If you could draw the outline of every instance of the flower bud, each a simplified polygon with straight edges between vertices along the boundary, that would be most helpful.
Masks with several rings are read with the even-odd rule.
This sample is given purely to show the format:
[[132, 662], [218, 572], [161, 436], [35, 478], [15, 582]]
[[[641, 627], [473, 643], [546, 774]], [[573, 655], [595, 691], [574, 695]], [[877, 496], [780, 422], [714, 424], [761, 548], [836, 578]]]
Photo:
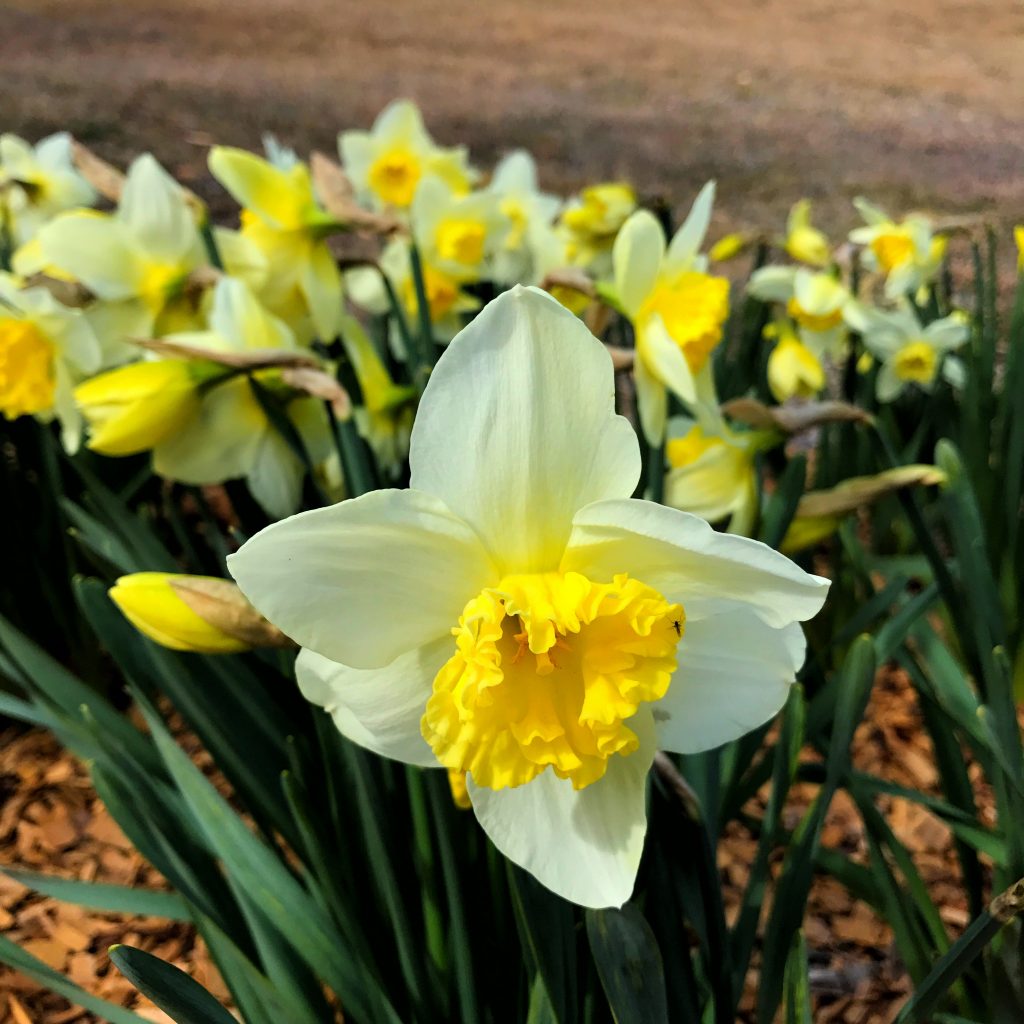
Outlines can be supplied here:
[[257, 612], [234, 583], [219, 578], [157, 572], [141, 572], [120, 577], [109, 592], [111, 598], [130, 622], [142, 633], [159, 644], [172, 649], [207, 654], [234, 653], [258, 647], [291, 647], [291, 641]]

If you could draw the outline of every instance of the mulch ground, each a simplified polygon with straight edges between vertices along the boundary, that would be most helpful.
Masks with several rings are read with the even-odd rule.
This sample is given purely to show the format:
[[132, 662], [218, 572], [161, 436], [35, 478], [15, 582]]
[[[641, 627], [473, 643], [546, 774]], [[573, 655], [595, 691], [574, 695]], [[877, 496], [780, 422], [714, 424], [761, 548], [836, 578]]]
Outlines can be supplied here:
[[[10, 729], [0, 733], [0, 864], [55, 873], [79, 879], [160, 888], [164, 880], [135, 852], [93, 791], [85, 768], [45, 732]], [[131, 1008], [148, 1020], [163, 1024], [170, 1020], [131, 987], [111, 965], [105, 951], [115, 942], [136, 945], [178, 965], [227, 1002], [228, 996], [203, 944], [190, 927], [157, 919], [91, 912], [39, 896], [0, 876], [0, 932], [91, 992]], [[892, 930], [863, 902], [853, 899], [836, 881], [822, 876], [815, 881], [805, 925], [816, 1005], [815, 1024], [891, 1024], [910, 991], [910, 983], [894, 949]], [[856, 734], [853, 757], [857, 767], [903, 785], [938, 794], [935, 765], [907, 679], [896, 670], [881, 672], [865, 720]], [[969, 921], [949, 829], [920, 806], [901, 799], [885, 797], [877, 804], [898, 837], [911, 852], [951, 934], [958, 934]], [[0, 1024], [89, 1024], [97, 1019], [14, 972], [0, 966]], [[728, 911], [736, 913], [756, 842], [742, 825], [733, 824], [719, 847], [719, 863]], [[833, 803], [823, 834], [823, 843], [859, 860], [868, 857], [862, 821], [851, 801], [841, 792]], [[785, 812], [785, 826], [794, 828], [813, 797], [815, 786], [797, 786]], [[751, 1022], [758, 978], [756, 960], [742, 1009], [742, 1020]], [[209, 771], [209, 757], [186, 738], [184, 742], [200, 766]], [[991, 820], [991, 795], [978, 784], [979, 803]]]

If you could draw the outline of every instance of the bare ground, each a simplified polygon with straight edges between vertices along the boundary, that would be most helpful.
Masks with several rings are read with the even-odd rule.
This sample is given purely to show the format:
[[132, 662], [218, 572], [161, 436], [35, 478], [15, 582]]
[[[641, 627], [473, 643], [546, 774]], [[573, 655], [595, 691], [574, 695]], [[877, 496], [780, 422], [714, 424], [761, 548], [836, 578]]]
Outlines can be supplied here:
[[203, 178], [203, 147], [210, 139], [254, 147], [265, 128], [300, 147], [332, 148], [338, 128], [366, 125], [387, 100], [405, 94], [421, 102], [434, 133], [445, 142], [467, 141], [484, 166], [509, 147], [527, 146], [541, 158], [545, 185], [565, 190], [598, 177], [627, 176], [647, 192], [682, 201], [710, 175], [721, 181], [720, 225], [773, 225], [800, 194], [815, 198], [824, 223], [845, 229], [853, 219], [848, 200], [862, 191], [894, 207], [985, 213], [1006, 223], [1024, 217], [1024, 6], [1011, 0], [764, 0], [654, 0], [629, 4], [608, 0], [397, 0], [373, 4], [333, 0], [0, 0], [3, 28], [0, 38], [0, 127], [33, 136], [66, 126], [109, 158], [123, 160], [148, 147], [189, 180]]

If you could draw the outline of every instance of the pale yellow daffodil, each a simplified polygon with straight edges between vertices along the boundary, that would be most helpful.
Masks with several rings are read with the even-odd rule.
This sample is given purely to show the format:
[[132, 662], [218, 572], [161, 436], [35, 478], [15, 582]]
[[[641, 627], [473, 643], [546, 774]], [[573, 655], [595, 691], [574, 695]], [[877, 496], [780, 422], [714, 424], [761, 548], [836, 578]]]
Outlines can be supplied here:
[[44, 422], [57, 418], [61, 426], [63, 443], [70, 452], [78, 448], [82, 423], [73, 398], [73, 385], [99, 368], [101, 355], [98, 342], [81, 312], [64, 307], [43, 287], [23, 289], [12, 275], [0, 274], [0, 414], [9, 420], [28, 414]]
[[658, 219], [646, 210], [636, 211], [623, 226], [613, 248], [614, 292], [618, 304], [633, 325], [636, 336], [635, 378], [640, 421], [647, 441], [656, 446], [664, 436], [667, 413], [667, 392], [671, 391], [688, 404], [707, 399], [711, 378], [710, 355], [720, 342], [729, 308], [729, 280], [707, 273], [707, 258], [699, 253], [709, 224], [714, 197], [714, 183], [708, 183], [700, 192], [686, 220], [668, 244]]
[[570, 265], [582, 268], [598, 277], [605, 277], [610, 270], [611, 252], [620, 229], [637, 208], [637, 196], [632, 186], [623, 182], [608, 182], [589, 186], [569, 200], [558, 219], [557, 228], [565, 244], [567, 260]]
[[826, 235], [811, 224], [811, 204], [809, 199], [802, 199], [793, 205], [788, 216], [783, 247], [787, 254], [797, 261], [816, 267], [826, 267], [831, 261], [831, 247]]
[[1015, 245], [1017, 250], [1017, 268], [1018, 274], [1024, 273], [1024, 225], [1019, 225], [1014, 227], [1013, 232]]
[[116, 213], [77, 211], [61, 214], [39, 231], [39, 249], [43, 262], [84, 285], [102, 304], [105, 317], [93, 321], [94, 329], [110, 360], [126, 358], [125, 338], [155, 336], [171, 325], [194, 322], [197, 313], [185, 292], [191, 274], [209, 261], [191, 208], [181, 188], [149, 154], [137, 158], [130, 166]]
[[942, 264], [946, 247], [946, 238], [935, 234], [932, 223], [927, 217], [913, 213], [900, 222], [893, 221], [887, 213], [862, 198], [856, 198], [854, 204], [867, 225], [850, 231], [850, 241], [864, 246], [863, 257], [868, 267], [885, 275], [885, 296], [893, 300], [913, 293], [933, 280]]
[[14, 134], [0, 134], [0, 211], [6, 211], [14, 245], [21, 246], [32, 240], [40, 228], [59, 213], [78, 207], [90, 206], [96, 199], [96, 193], [75, 168], [72, 158], [72, 138], [67, 132], [61, 132], [49, 136], [32, 145]]
[[243, 208], [241, 236], [253, 243], [265, 257], [268, 267], [267, 283], [259, 294], [270, 310], [294, 323], [296, 308], [311, 317], [313, 329], [319, 338], [327, 343], [337, 336], [342, 308], [342, 282], [340, 272], [327, 244], [326, 237], [345, 228], [318, 204], [308, 168], [299, 162], [284, 170], [248, 151], [227, 147], [214, 147], [209, 154], [210, 172]]
[[361, 198], [376, 208], [401, 212], [410, 208], [423, 179], [430, 175], [441, 178], [457, 194], [467, 193], [477, 176], [468, 165], [465, 147], [444, 148], [437, 145], [427, 132], [419, 109], [410, 100], [397, 100], [380, 113], [370, 131], [345, 131], [339, 137], [339, 152], [345, 170]]
[[769, 720], [782, 706], [806, 652], [800, 621], [817, 613], [829, 585], [758, 542], [714, 532], [704, 520], [664, 506], [630, 499], [642, 467], [639, 446], [630, 424], [614, 413], [613, 369], [608, 353], [583, 324], [543, 292], [516, 287], [490, 303], [441, 356], [427, 385], [412, 433], [410, 489], [377, 491], [273, 525], [247, 542], [228, 564], [243, 592], [264, 615], [303, 646], [296, 669], [303, 694], [330, 712], [339, 731], [366, 748], [407, 763], [465, 773], [473, 813], [500, 851], [562, 897], [590, 907], [620, 906], [632, 893], [646, 830], [646, 777], [657, 747], [689, 753], [714, 748]]
[[958, 311], [923, 326], [910, 303], [905, 301], [893, 310], [884, 310], [857, 303], [848, 309], [846, 315], [851, 325], [861, 333], [866, 348], [880, 363], [876, 384], [876, 396], [879, 402], [892, 402], [909, 386], [916, 385], [926, 392], [932, 392], [941, 377], [954, 387], [963, 387], [965, 376], [964, 364], [951, 353], [966, 343], [970, 334], [969, 322], [966, 316]]

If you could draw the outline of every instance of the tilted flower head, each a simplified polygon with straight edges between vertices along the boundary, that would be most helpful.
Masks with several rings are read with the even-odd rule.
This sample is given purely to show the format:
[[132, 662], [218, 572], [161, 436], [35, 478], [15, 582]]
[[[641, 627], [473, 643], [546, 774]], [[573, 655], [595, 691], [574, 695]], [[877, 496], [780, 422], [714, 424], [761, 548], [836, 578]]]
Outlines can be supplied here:
[[770, 390], [777, 402], [785, 402], [794, 397], [804, 399], [813, 398], [824, 389], [826, 382], [825, 372], [819, 354], [810, 346], [805, 344], [792, 323], [787, 320], [780, 320], [768, 325], [764, 331], [765, 337], [777, 341], [768, 359], [767, 376]]
[[645, 835], [645, 779], [657, 747], [692, 752], [717, 746], [768, 720], [782, 705], [806, 650], [800, 622], [818, 612], [829, 585], [758, 542], [715, 533], [703, 519], [631, 498], [642, 465], [636, 435], [614, 411], [613, 369], [607, 352], [575, 317], [542, 292], [517, 287], [491, 302], [445, 351], [429, 380], [412, 433], [410, 489], [384, 490], [291, 518], [259, 533], [230, 559], [230, 570], [253, 605], [303, 647], [296, 668], [306, 697], [326, 708], [343, 734], [373, 751], [409, 763], [466, 772], [474, 813], [497, 847], [562, 897], [590, 906], [621, 905], [631, 894]]
[[836, 360], [844, 355], [848, 331], [844, 318], [844, 310], [852, 300], [850, 292], [842, 282], [831, 274], [788, 266], [768, 266], [760, 268], [753, 273], [748, 284], [748, 293], [764, 301], [776, 302], [784, 306], [786, 314], [799, 326], [801, 339], [820, 358], [826, 354]]
[[558, 220], [558, 231], [564, 241], [568, 263], [587, 270], [597, 276], [607, 275], [609, 257], [617, 235], [624, 224], [637, 207], [636, 193], [630, 184], [619, 182], [607, 182], [586, 187], [579, 194], [568, 201]]
[[117, 321], [125, 334], [148, 338], [159, 332], [158, 322], [162, 316], [172, 314], [174, 304], [181, 298], [190, 274], [207, 261], [194, 214], [181, 188], [150, 154], [137, 158], [130, 166], [117, 212], [75, 211], [60, 215], [39, 231], [40, 249], [44, 261], [86, 286], [97, 298], [118, 307], [122, 314]]
[[793, 205], [789, 213], [783, 246], [788, 255], [801, 262], [817, 267], [825, 267], [831, 262], [831, 249], [827, 236], [811, 224], [811, 202], [807, 199], [802, 199]]
[[913, 292], [933, 279], [941, 266], [946, 247], [946, 238], [934, 234], [932, 223], [928, 218], [918, 214], [909, 215], [901, 222], [895, 222], [882, 210], [862, 198], [856, 198], [854, 204], [867, 225], [851, 231], [849, 237], [851, 241], [865, 246], [864, 255], [868, 267], [886, 274], [885, 293], [888, 298], [895, 299]]
[[11, 218], [15, 245], [22, 245], [31, 240], [42, 226], [60, 212], [93, 204], [97, 194], [75, 168], [72, 159], [72, 137], [64, 131], [42, 139], [34, 146], [14, 134], [0, 134], [0, 186], [8, 189], [6, 200]]
[[[302, 440], [313, 464], [324, 459], [330, 442], [329, 427], [322, 401], [301, 394], [288, 386], [277, 369], [267, 369], [210, 383], [201, 390], [197, 403], [174, 431], [153, 444], [153, 467], [159, 475], [188, 484], [209, 485], [244, 477], [253, 496], [273, 517], [289, 516], [300, 503], [304, 464], [274, 426], [255, 389], [261, 388], [280, 403]], [[284, 322], [267, 311], [243, 282], [223, 276], [214, 288], [207, 331], [167, 337], [168, 342], [178, 341], [215, 353], [297, 349], [293, 334]]]
[[81, 432], [81, 419], [73, 398], [73, 384], [100, 367], [100, 347], [91, 329], [80, 311], [64, 307], [44, 288], [21, 289], [13, 276], [0, 273], [0, 414], [9, 419], [28, 414], [47, 422], [55, 417], [60, 421], [64, 445], [70, 450], [77, 449]]
[[876, 396], [880, 402], [891, 402], [907, 387], [914, 384], [929, 392], [933, 390], [941, 374], [954, 387], [963, 386], [964, 368], [960, 360], [949, 354], [967, 342], [970, 333], [967, 318], [958, 311], [923, 327], [911, 303], [903, 302], [894, 310], [883, 310], [857, 303], [847, 309], [846, 314], [849, 323], [862, 334], [866, 349], [881, 362], [876, 382]]
[[379, 115], [370, 131], [345, 131], [339, 137], [339, 152], [345, 170], [363, 199], [380, 209], [407, 210], [412, 204], [422, 180], [429, 174], [440, 177], [457, 193], [467, 193], [476, 175], [468, 166], [465, 147], [444, 148], [437, 145], [427, 132], [419, 109], [410, 100], [399, 100], [392, 103]]
[[209, 170], [242, 207], [242, 236], [250, 241], [263, 253], [268, 265], [268, 275], [263, 297], [269, 307], [278, 315], [286, 317], [297, 305], [311, 317], [318, 338], [328, 342], [336, 338], [342, 306], [341, 276], [325, 238], [345, 227], [319, 206], [315, 195], [309, 171], [305, 164], [295, 163], [285, 170], [248, 151], [229, 147], [214, 147], [209, 154]]
[[658, 444], [664, 436], [667, 413], [667, 393], [669, 389], [689, 405], [706, 395], [710, 379], [709, 356], [720, 341], [729, 306], [729, 280], [706, 273], [707, 259], [699, 253], [710, 221], [715, 185], [710, 181], [700, 192], [686, 220], [667, 246], [662, 226], [651, 213], [643, 209], [633, 214], [620, 231], [613, 248], [614, 286], [618, 302], [636, 330], [635, 378], [640, 420], [649, 443]]

